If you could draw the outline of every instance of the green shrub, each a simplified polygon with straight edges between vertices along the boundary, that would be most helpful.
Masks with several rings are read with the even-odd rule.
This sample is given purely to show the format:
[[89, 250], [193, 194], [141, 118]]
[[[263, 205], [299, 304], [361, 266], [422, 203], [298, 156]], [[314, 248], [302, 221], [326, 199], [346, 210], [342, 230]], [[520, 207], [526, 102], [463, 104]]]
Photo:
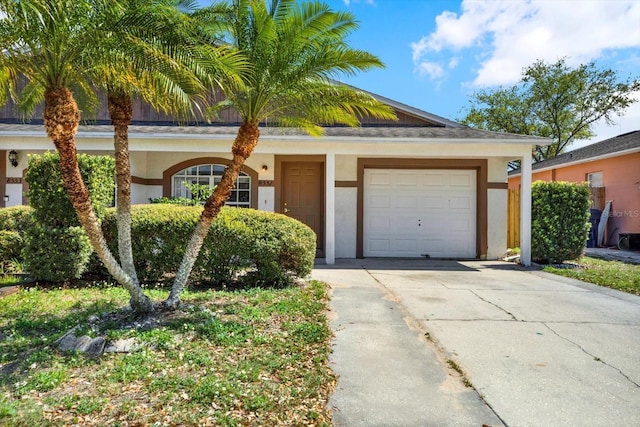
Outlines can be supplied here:
[[192, 206], [201, 205], [198, 201], [194, 199], [184, 198], [183, 197], [177, 198], [161, 197], [159, 198], [150, 198], [149, 201], [152, 204], [167, 204], [187, 206]]
[[21, 258], [20, 254], [22, 249], [23, 244], [23, 240], [21, 234], [15, 231], [4, 230], [0, 230], [0, 262], [3, 262], [13, 260], [20, 260]]
[[[42, 155], [30, 156], [27, 172], [25, 177], [29, 185], [28, 196], [36, 226], [32, 226], [24, 237], [26, 245], [22, 252], [25, 268], [34, 278], [50, 281], [64, 281], [80, 277], [87, 267], [92, 250], [87, 237], [79, 224], [76, 214], [63, 186], [59, 162], [59, 155], [55, 153], [46, 153]], [[98, 217], [102, 217], [107, 207], [112, 205], [115, 186], [115, 160], [107, 156], [91, 156], [80, 153], [77, 157], [81, 175], [91, 197], [93, 207]]]
[[35, 221], [33, 209], [29, 206], [12, 206], [14, 207], [0, 208], [0, 230], [13, 231], [21, 234], [34, 225]]
[[590, 193], [587, 185], [564, 182], [548, 182], [536, 181], [532, 186], [532, 258], [535, 262], [544, 263], [558, 263], [579, 258], [584, 251], [590, 227], [589, 217]]
[[90, 243], [81, 227], [52, 228], [40, 225], [36, 225], [27, 231], [25, 237], [25, 244], [22, 254], [25, 265], [25, 269], [35, 279], [57, 282], [80, 278], [86, 269], [92, 250]]
[[[228, 283], [242, 272], [241, 278], [247, 285], [278, 286], [288, 283], [291, 274], [303, 277], [310, 273], [315, 256], [315, 234], [304, 224], [283, 215], [246, 209], [224, 207], [214, 221], [193, 269], [192, 279], [220, 284]], [[145, 282], [161, 280], [168, 274], [175, 273], [182, 259], [188, 241], [202, 211], [201, 206], [179, 206], [168, 204], [154, 204], [132, 206], [132, 245], [138, 277]], [[115, 250], [117, 243], [117, 227], [114, 209], [109, 209], [103, 221], [103, 230], [111, 248]]]
[[[134, 264], [140, 280], [147, 282], [161, 280], [166, 274], [175, 272], [180, 263], [186, 247], [187, 242], [197, 222], [201, 209], [196, 207], [157, 204], [155, 205], [138, 205], [132, 206], [132, 249], [134, 256]], [[117, 226], [115, 209], [109, 209], [103, 220], [103, 231], [108, 243], [114, 254], [117, 254]]]
[[225, 216], [229, 216], [232, 223], [242, 225], [242, 230], [245, 234], [246, 248], [249, 253], [248, 259], [256, 267], [248, 272], [248, 280], [257, 285], [282, 285], [288, 283], [290, 273], [303, 278], [311, 272], [315, 258], [316, 244], [316, 237], [314, 232], [304, 224], [285, 215], [245, 209], [230, 209], [225, 212]]
[[[29, 203], [35, 210], [34, 216], [38, 222], [53, 227], [78, 226], [79, 223], [74, 210], [65, 190], [63, 187], [58, 154], [49, 152], [42, 155], [33, 155], [29, 157], [28, 169], [25, 177], [29, 185], [28, 195]], [[115, 185], [115, 162], [113, 158], [106, 156], [92, 156], [84, 154], [78, 154], [78, 163], [82, 177], [91, 196], [93, 206], [99, 218], [103, 216], [105, 209], [113, 204], [113, 200]]]
[[0, 208], [0, 262], [5, 267], [9, 261], [23, 263], [21, 252], [24, 242], [24, 235], [27, 230], [35, 225], [35, 221], [32, 208], [28, 206], [13, 206], [15, 207]]

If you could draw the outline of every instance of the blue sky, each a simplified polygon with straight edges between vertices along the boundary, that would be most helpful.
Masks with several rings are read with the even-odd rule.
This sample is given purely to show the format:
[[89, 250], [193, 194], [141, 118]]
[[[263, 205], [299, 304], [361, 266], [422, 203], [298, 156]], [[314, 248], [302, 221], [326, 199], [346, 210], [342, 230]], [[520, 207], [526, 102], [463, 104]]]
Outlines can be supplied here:
[[[353, 47], [366, 50], [380, 57], [386, 65], [385, 69], [370, 71], [344, 81], [360, 88], [453, 120], [464, 115], [463, 108], [469, 105], [469, 94], [478, 89], [514, 84], [520, 79], [522, 68], [539, 59], [554, 63], [559, 57], [567, 57], [571, 66], [595, 60], [598, 65], [616, 70], [621, 78], [640, 77], [640, 1], [636, 0], [325, 0], [334, 10], [350, 10], [360, 23], [360, 28], [348, 38]], [[594, 128], [598, 136], [591, 141], [597, 141], [640, 128], [640, 101], [612, 126], [600, 122]]]

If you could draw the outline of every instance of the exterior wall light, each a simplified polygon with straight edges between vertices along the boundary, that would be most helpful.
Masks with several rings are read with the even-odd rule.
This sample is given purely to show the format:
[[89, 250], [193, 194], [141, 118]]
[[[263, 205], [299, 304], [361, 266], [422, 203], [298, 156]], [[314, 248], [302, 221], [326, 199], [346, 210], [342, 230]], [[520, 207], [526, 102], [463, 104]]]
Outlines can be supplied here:
[[8, 155], [8, 158], [10, 162], [13, 167], [17, 167], [18, 166], [17, 153], [15, 150], [11, 150]]
[[262, 165], [262, 172], [266, 172], [268, 170], [268, 166], [265, 164], [266, 165]]

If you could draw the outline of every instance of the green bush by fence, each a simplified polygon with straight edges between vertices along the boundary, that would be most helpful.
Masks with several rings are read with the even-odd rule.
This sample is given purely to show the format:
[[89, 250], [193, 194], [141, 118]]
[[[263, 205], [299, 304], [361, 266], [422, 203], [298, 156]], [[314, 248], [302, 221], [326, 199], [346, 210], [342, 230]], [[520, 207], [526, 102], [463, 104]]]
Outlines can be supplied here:
[[564, 182], [546, 182], [538, 181], [532, 184], [532, 260], [541, 263], [560, 263], [567, 260], [577, 259], [584, 251], [590, 228], [589, 217], [590, 195], [589, 189], [586, 185]]

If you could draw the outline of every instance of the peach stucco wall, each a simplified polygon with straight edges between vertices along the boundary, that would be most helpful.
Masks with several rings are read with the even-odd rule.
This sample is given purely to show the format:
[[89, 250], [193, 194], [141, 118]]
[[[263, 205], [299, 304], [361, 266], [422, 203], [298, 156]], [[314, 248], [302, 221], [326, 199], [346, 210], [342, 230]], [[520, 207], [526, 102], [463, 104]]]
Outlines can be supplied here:
[[[607, 243], [617, 244], [617, 235], [621, 232], [627, 232], [640, 233], [640, 152], [580, 164], [561, 167], [532, 174], [532, 180], [582, 182], [586, 180], [587, 174], [595, 172], [602, 172], [605, 191], [607, 201], [612, 200], [611, 211], [608, 224]], [[520, 176], [508, 178], [508, 188], [520, 188]]]

